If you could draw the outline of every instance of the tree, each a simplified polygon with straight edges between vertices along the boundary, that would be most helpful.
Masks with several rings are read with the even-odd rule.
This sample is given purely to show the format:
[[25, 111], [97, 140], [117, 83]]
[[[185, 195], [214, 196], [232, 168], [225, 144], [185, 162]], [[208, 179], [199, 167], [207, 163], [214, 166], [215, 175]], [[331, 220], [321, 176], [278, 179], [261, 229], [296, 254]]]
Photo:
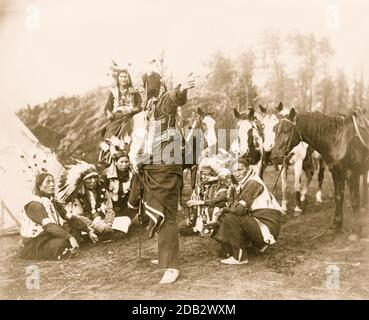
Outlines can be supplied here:
[[364, 84], [363, 73], [361, 69], [360, 78], [361, 79], [357, 79], [357, 77], [355, 74], [351, 99], [351, 103], [352, 107], [354, 107], [358, 106], [361, 108], [363, 108], [364, 104], [364, 93], [365, 95], [364, 88]]
[[255, 61], [256, 57], [253, 51], [249, 50], [241, 54], [238, 58], [236, 62], [238, 72], [236, 76], [235, 93], [237, 101], [239, 111], [245, 110], [249, 107], [254, 107], [256, 104], [258, 96], [256, 88], [253, 82], [253, 75], [255, 67]]
[[346, 76], [343, 70], [339, 70], [337, 75], [336, 82], [336, 90], [335, 107], [333, 110], [329, 110], [330, 112], [345, 113], [347, 112], [349, 103], [349, 89]]
[[219, 101], [218, 108], [222, 108], [223, 115], [225, 111], [225, 118], [221, 124], [223, 128], [231, 128], [231, 120], [230, 116], [231, 110], [235, 107], [234, 96], [234, 87], [236, 76], [236, 72], [234, 68], [232, 60], [224, 55], [218, 51], [212, 58], [209, 64], [210, 70], [207, 80], [207, 87], [210, 94], [219, 96]]
[[334, 106], [335, 102], [335, 86], [334, 81], [330, 75], [327, 75], [317, 84], [316, 89], [317, 102], [321, 105], [321, 110], [318, 110], [324, 113], [328, 112], [332, 112], [335, 108]]
[[283, 49], [283, 44], [281, 36], [279, 31], [275, 31], [272, 29], [265, 29], [262, 35], [263, 61], [263, 67], [271, 70], [271, 77], [268, 82], [269, 88], [270, 86], [271, 95], [275, 97], [275, 100], [284, 101], [285, 87], [285, 81], [286, 73], [284, 69], [284, 65], [281, 56]]
[[209, 65], [211, 71], [208, 77], [208, 87], [211, 91], [219, 93], [224, 92], [229, 93], [230, 89], [233, 85], [236, 73], [233, 67], [233, 64], [231, 59], [224, 56], [221, 52], [217, 52], [212, 58]]
[[288, 36], [288, 40], [292, 48], [293, 53], [299, 58], [299, 66], [297, 72], [298, 85], [301, 97], [300, 97], [302, 105], [309, 110], [311, 110], [313, 103], [314, 89], [314, 85], [320, 70], [323, 75], [327, 73], [328, 63], [330, 58], [334, 52], [330, 45], [328, 38], [322, 38], [321, 40], [317, 40], [313, 34], [301, 34], [296, 32]]

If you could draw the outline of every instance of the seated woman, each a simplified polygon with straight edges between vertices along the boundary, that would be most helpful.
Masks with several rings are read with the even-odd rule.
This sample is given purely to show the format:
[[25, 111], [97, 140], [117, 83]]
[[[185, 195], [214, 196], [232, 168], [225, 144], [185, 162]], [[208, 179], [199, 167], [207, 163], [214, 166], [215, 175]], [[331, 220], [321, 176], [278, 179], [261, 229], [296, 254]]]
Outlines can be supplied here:
[[200, 185], [195, 189], [191, 198], [187, 203], [187, 205], [192, 211], [189, 218], [183, 223], [179, 225], [179, 233], [182, 235], [191, 235], [195, 234], [210, 235], [211, 231], [206, 226], [211, 223], [217, 221], [218, 214], [220, 213], [221, 208], [226, 206], [227, 192], [227, 186], [222, 178], [218, 176], [216, 170], [209, 165], [200, 167]]
[[[105, 112], [106, 116], [109, 121], [102, 132], [104, 139], [111, 139], [113, 136], [120, 140], [122, 149], [126, 149], [130, 145], [133, 123], [133, 116], [142, 110], [141, 106], [142, 100], [140, 93], [135, 89], [133, 87], [131, 77], [127, 70], [115, 68], [113, 75], [117, 85], [110, 89], [108, 100], [105, 107]], [[104, 159], [104, 155], [100, 153], [100, 159]]]
[[215, 237], [218, 240], [222, 243], [226, 250], [228, 257], [220, 261], [225, 264], [243, 264], [248, 263], [246, 247], [253, 246], [262, 251], [270, 245], [275, 243], [279, 234], [282, 221], [282, 213], [281, 208], [275, 198], [268, 190], [266, 186], [259, 176], [252, 170], [244, 160], [240, 160], [233, 168], [233, 174], [238, 184], [232, 205], [223, 209], [226, 214]]
[[68, 254], [77, 254], [79, 250], [79, 245], [76, 239], [80, 239], [80, 235], [81, 231], [87, 232], [93, 242], [97, 241], [97, 237], [93, 230], [87, 227], [79, 218], [67, 215], [65, 210], [61, 204], [54, 200], [55, 185], [53, 176], [48, 173], [41, 173], [36, 178], [34, 191], [34, 195], [24, 207], [21, 228], [22, 243], [19, 256], [23, 259], [43, 259], [45, 260], [60, 259]]
[[116, 218], [117, 217], [124, 216], [128, 216], [132, 221], [136, 214], [137, 214], [137, 210], [135, 208], [131, 208], [128, 203], [129, 194], [131, 190], [131, 186], [134, 174], [130, 166], [130, 162], [128, 154], [126, 151], [120, 151], [114, 155], [111, 165], [105, 170], [103, 178], [107, 189], [111, 197]]

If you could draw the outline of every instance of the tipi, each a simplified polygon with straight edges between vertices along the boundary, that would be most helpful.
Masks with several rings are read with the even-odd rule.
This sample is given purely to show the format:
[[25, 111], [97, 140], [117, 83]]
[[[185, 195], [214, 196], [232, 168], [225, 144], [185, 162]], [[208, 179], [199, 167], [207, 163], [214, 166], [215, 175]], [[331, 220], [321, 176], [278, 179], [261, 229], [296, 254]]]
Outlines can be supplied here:
[[19, 230], [21, 218], [21, 211], [26, 201], [31, 194], [35, 177], [39, 172], [46, 171], [52, 173], [55, 177], [59, 175], [63, 169], [62, 165], [58, 161], [55, 154], [40, 144], [38, 140], [26, 126], [21, 121], [15, 114], [9, 111], [1, 110], [0, 125], [0, 235], [14, 232]]

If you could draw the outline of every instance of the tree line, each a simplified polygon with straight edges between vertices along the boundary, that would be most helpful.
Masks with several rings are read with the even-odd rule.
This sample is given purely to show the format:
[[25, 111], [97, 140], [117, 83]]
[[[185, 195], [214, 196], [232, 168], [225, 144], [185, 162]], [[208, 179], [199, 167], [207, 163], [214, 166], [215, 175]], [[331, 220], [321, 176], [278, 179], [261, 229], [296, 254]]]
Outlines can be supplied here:
[[363, 109], [369, 109], [369, 85], [364, 83], [364, 75], [362, 70], [352, 75], [347, 75], [343, 69], [331, 71], [331, 63], [335, 53], [328, 38], [319, 38], [311, 33], [291, 32], [287, 34], [271, 29], [267, 29], [262, 32], [260, 44], [257, 48], [251, 48], [240, 53], [235, 57], [230, 57], [220, 51], [214, 54], [207, 64], [209, 71], [208, 75], [202, 82], [196, 94], [203, 96], [217, 97], [216, 102], [210, 107], [215, 113], [225, 115], [219, 118], [218, 124], [225, 128], [229, 128], [233, 123], [231, 110], [235, 108], [242, 111], [250, 107], [257, 108], [259, 104], [269, 107], [275, 106], [281, 101], [288, 107], [293, 107], [300, 111], [313, 111], [317, 110], [326, 113], [339, 113], [344, 114], [354, 106], [359, 106]]

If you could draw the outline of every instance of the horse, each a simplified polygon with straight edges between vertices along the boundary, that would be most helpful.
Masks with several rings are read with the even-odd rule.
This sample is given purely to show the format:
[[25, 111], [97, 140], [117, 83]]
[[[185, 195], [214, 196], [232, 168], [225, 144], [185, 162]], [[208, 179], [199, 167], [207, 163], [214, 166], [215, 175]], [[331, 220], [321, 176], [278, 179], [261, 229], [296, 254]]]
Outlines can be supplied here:
[[[316, 201], [320, 203], [322, 202], [322, 187], [324, 179], [325, 163], [320, 154], [314, 150], [305, 142], [301, 142], [291, 150], [290, 157], [288, 163], [293, 165], [294, 173], [294, 184], [296, 204], [294, 210], [294, 215], [299, 216], [302, 212], [302, 205], [306, 200], [307, 193], [315, 171], [318, 170], [318, 190], [316, 194]], [[263, 106], [259, 105], [261, 111], [264, 116], [262, 120], [264, 135], [264, 148], [266, 161], [264, 161], [264, 169], [265, 167], [275, 142], [275, 138], [276, 130], [282, 118], [287, 116], [289, 112], [288, 108], [284, 108], [282, 103], [280, 103], [277, 108], [264, 108]], [[287, 211], [287, 206], [288, 202], [286, 188], [287, 190], [287, 168], [284, 166], [278, 166], [281, 171], [282, 197], [282, 207], [283, 211]], [[304, 171], [307, 181], [301, 179]]]
[[245, 159], [250, 165], [258, 174], [261, 178], [263, 175], [263, 159], [264, 155], [263, 144], [263, 136], [262, 131], [261, 124], [256, 118], [255, 113], [253, 108], [249, 108], [248, 112], [244, 112], [240, 113], [235, 109], [233, 110], [235, 116], [238, 121], [236, 126], [237, 130], [237, 136], [238, 140], [231, 145], [231, 150], [238, 155], [238, 157]]
[[[328, 115], [312, 112], [297, 114], [294, 108], [292, 108], [287, 118], [282, 118], [276, 132], [276, 136], [275, 143], [272, 149], [271, 158], [277, 161], [282, 161], [294, 147], [302, 141], [307, 143], [321, 154], [325, 161], [333, 177], [335, 197], [335, 213], [333, 223], [330, 229], [334, 234], [342, 230], [343, 222], [343, 204], [345, 185], [347, 182], [350, 192], [350, 199], [355, 221], [350, 240], [356, 240], [363, 235], [363, 230], [364, 218], [360, 210], [360, 176], [368, 173], [369, 163], [369, 147], [361, 137], [360, 130], [356, 129], [359, 116], [357, 112], [353, 112], [347, 116]], [[364, 190], [364, 205], [367, 206], [367, 190]], [[369, 141], [369, 134], [367, 138]]]

